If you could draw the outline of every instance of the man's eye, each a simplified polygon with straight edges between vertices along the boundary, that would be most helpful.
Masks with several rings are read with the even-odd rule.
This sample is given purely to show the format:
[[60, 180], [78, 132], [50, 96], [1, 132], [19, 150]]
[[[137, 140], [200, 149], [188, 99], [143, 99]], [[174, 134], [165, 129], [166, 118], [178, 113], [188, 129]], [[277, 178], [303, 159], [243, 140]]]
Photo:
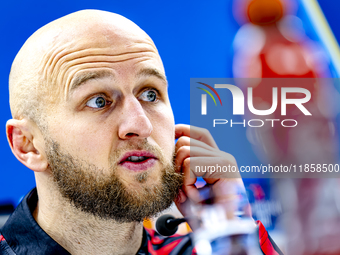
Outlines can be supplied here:
[[86, 104], [86, 106], [88, 106], [92, 108], [102, 108], [106, 106], [108, 102], [107, 101], [104, 97], [100, 96], [96, 96], [98, 97], [95, 97], [89, 100]]
[[146, 101], [153, 102], [157, 100], [157, 93], [153, 90], [148, 90], [144, 92], [143, 92], [139, 98], [141, 100]]

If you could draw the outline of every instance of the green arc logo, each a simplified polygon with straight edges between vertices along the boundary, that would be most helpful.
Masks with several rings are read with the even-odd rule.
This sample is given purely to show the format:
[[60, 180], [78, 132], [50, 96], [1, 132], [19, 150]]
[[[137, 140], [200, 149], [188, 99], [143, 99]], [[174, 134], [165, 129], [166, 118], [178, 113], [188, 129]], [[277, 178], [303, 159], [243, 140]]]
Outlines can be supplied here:
[[[214, 92], [215, 94], [218, 98], [221, 105], [222, 107], [222, 102], [220, 97], [216, 90], [214, 88], [207, 84], [201, 82], [197, 82], [200, 84], [205, 86]], [[216, 107], [217, 105], [216, 101], [215, 99], [211, 92], [206, 89], [199, 87], [197, 87], [197, 88], [202, 90], [208, 94], [213, 100], [215, 104]]]

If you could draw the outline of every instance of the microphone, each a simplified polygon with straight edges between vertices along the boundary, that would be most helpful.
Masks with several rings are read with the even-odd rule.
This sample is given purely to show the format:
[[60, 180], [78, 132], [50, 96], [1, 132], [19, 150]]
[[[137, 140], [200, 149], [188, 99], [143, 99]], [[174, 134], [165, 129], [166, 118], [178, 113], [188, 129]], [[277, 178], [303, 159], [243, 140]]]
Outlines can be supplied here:
[[177, 219], [173, 216], [169, 214], [165, 214], [158, 218], [155, 225], [156, 225], [156, 229], [159, 234], [165, 236], [170, 236], [174, 234], [175, 234], [178, 229], [178, 225], [182, 223], [188, 221], [184, 218], [177, 218]]

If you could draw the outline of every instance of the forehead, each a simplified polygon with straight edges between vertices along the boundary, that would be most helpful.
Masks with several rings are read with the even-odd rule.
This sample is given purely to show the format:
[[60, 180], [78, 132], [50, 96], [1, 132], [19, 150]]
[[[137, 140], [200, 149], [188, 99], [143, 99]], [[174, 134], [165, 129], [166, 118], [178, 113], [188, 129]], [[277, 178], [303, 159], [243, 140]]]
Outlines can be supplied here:
[[67, 94], [75, 87], [79, 86], [83, 80], [94, 77], [111, 75], [113, 77], [121, 75], [123, 73], [136, 77], [141, 73], [153, 74], [159, 78], [165, 78], [163, 66], [157, 50], [153, 42], [147, 34], [132, 22], [124, 19], [117, 24], [117, 20], [103, 19], [97, 19], [91, 20], [83, 19], [76, 24], [63, 24], [56, 29], [51, 43], [44, 54], [42, 64], [44, 78], [50, 86], [50, 93], [53, 92], [52, 97], [67, 97]]

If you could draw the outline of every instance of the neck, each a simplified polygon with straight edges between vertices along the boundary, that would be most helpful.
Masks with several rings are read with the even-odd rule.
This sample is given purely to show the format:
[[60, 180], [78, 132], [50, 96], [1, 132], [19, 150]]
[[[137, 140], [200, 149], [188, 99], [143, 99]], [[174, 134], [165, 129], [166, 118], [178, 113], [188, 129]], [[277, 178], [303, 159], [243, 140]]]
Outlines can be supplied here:
[[[37, 182], [37, 186], [39, 201], [33, 215], [35, 219], [42, 229], [51, 237], [73, 255], [82, 254], [136, 254], [141, 245], [143, 232], [143, 227], [142, 223], [135, 222], [129, 223], [119, 223], [113, 220], [99, 218], [84, 212], [76, 208], [65, 199], [61, 195], [55, 186], [50, 181], [44, 182]], [[50, 185], [39, 185], [39, 183], [47, 183]]]

